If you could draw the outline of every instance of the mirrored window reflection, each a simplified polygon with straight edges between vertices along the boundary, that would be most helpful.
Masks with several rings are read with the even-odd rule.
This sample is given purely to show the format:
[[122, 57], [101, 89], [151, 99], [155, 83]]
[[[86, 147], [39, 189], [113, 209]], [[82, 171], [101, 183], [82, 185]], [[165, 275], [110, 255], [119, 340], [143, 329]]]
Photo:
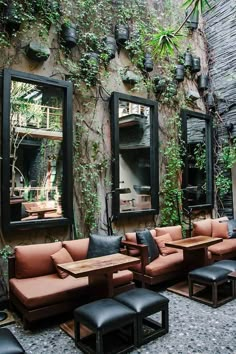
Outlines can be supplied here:
[[15, 221], [48, 218], [59, 218], [64, 214], [61, 205], [63, 168], [62, 164], [63, 116], [63, 89], [55, 87], [38, 84], [32, 84], [19, 81], [11, 81], [10, 134], [10, 220]]
[[207, 179], [206, 170], [207, 172], [206, 139], [206, 121], [195, 118], [188, 118], [187, 123], [187, 152], [188, 183], [186, 187], [186, 196], [188, 205], [201, 205], [207, 203], [207, 187], [206, 183]]
[[120, 184], [119, 188], [120, 202], [120, 213], [143, 210], [147, 209], [151, 209], [151, 184], [150, 161], [150, 107], [128, 101], [119, 100], [119, 169], [120, 173], [119, 180]]

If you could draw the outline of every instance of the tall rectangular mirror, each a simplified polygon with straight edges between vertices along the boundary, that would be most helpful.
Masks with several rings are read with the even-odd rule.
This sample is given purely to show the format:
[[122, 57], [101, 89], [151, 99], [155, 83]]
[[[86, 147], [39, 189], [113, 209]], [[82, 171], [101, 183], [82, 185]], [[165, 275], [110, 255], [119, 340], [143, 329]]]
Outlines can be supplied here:
[[112, 210], [113, 218], [130, 215], [157, 213], [158, 205], [158, 191], [159, 187], [158, 170], [158, 121], [157, 102], [134, 96], [113, 92], [111, 99], [111, 116], [112, 138], [112, 154]]
[[71, 189], [72, 181], [72, 148], [71, 144], [72, 138], [72, 88], [71, 83], [6, 69], [3, 72], [3, 106], [2, 129], [2, 206], [2, 217], [3, 229], [7, 229], [63, 225], [71, 222], [72, 216], [72, 193]]
[[184, 145], [185, 145], [183, 179], [182, 188], [183, 186], [183, 202], [185, 207], [195, 209], [212, 207], [213, 193], [212, 157], [212, 124], [211, 117], [205, 114], [200, 113], [188, 110], [182, 110], [181, 114], [182, 120], [182, 129]]

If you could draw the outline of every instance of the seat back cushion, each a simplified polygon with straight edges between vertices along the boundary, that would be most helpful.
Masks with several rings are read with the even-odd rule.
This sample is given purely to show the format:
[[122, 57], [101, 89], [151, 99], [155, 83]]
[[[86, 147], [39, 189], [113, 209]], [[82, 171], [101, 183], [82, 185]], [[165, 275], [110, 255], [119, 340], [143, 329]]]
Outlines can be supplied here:
[[33, 245], [15, 246], [15, 256], [16, 260], [15, 267], [16, 278], [28, 278], [46, 275], [50, 274], [55, 273], [55, 268], [52, 260], [51, 255], [56, 252], [62, 248], [62, 242], [56, 242], [52, 243], [38, 244]]
[[176, 225], [178, 226], [173, 226], [159, 227], [155, 228], [156, 232], [156, 236], [161, 236], [166, 234], [169, 233], [173, 241], [177, 240], [182, 239], [182, 229], [180, 225]]
[[89, 240], [89, 245], [88, 249], [87, 258], [91, 258], [103, 256], [112, 254], [119, 253], [121, 248], [121, 244], [122, 236], [108, 236], [94, 235], [90, 235]]
[[227, 223], [228, 229], [228, 237], [231, 238], [236, 238], [236, 220], [234, 219], [230, 219], [232, 220], [222, 220], [218, 222], [223, 223]]
[[58, 268], [57, 265], [60, 264], [66, 263], [73, 262], [73, 260], [71, 256], [67, 250], [63, 247], [61, 249], [52, 255], [51, 256], [52, 259], [59, 277], [63, 279], [67, 277], [69, 274], [66, 272]]
[[228, 230], [228, 226], [227, 223], [222, 223], [217, 220], [212, 220], [212, 237], [215, 237], [227, 239], [229, 238]]
[[62, 246], [67, 250], [75, 262], [76, 261], [86, 259], [88, 251], [89, 239], [88, 237], [86, 238], [75, 240], [62, 241]]
[[145, 231], [140, 231], [136, 232], [137, 243], [139, 244], [143, 244], [148, 246], [148, 250], [149, 262], [151, 262], [159, 256], [159, 252], [158, 248], [150, 231], [148, 230], [143, 230]]
[[[199, 235], [203, 236], [207, 236], [211, 237], [212, 235], [212, 225], [211, 223], [213, 219], [209, 218], [206, 219], [193, 222], [193, 229], [192, 236], [199, 236]], [[223, 217], [214, 219], [215, 220], [221, 221], [222, 220], [228, 220], [228, 218], [226, 217]]]
[[162, 256], [166, 256], [170, 254], [176, 253], [178, 252], [177, 249], [171, 247], [165, 246], [165, 242], [172, 241], [172, 239], [169, 233], [163, 235], [156, 237], [155, 236], [155, 241], [157, 245]]

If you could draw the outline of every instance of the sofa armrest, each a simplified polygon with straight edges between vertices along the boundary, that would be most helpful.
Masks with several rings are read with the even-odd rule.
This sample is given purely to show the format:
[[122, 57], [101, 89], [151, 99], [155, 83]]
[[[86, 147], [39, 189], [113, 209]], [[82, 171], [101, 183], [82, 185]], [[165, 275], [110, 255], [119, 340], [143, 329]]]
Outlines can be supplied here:
[[8, 278], [10, 279], [15, 277], [15, 256], [13, 255], [14, 256], [9, 256], [8, 259]]
[[148, 247], [147, 245], [139, 244], [133, 242], [127, 241], [122, 241], [122, 243], [127, 249], [129, 255], [129, 249], [134, 249], [134, 248], [140, 251], [140, 255], [141, 265], [142, 273], [144, 276], [145, 272], [145, 268], [148, 263], [149, 263], [148, 258]]

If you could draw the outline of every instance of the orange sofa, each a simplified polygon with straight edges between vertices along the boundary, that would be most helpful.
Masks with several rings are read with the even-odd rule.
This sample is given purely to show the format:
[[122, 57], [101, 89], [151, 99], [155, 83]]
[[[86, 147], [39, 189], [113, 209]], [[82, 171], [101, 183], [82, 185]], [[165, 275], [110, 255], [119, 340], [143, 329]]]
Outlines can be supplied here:
[[212, 237], [219, 237], [223, 239], [223, 241], [209, 247], [208, 250], [211, 254], [212, 262], [225, 259], [231, 259], [236, 257], [236, 238], [229, 238], [228, 229], [228, 222], [230, 222], [227, 217], [222, 217], [220, 218], [212, 219], [208, 218], [206, 219], [193, 222], [193, 228], [192, 237], [196, 236], [201, 235]]
[[[134, 279], [140, 281], [144, 287], [145, 284], [152, 285], [160, 283], [169, 280], [183, 277], [186, 273], [183, 260], [183, 251], [175, 249], [172, 253], [165, 255], [160, 254], [157, 258], [150, 262], [149, 263], [148, 256], [148, 247], [142, 244], [138, 244], [136, 240], [136, 232], [125, 233], [126, 240], [122, 242], [126, 247], [129, 255], [137, 256], [139, 255], [141, 259], [141, 263], [129, 269], [133, 270]], [[164, 235], [169, 234], [172, 240], [178, 240], [182, 238], [182, 231], [181, 226], [172, 226], [168, 227], [158, 227], [150, 231], [154, 239], [158, 238]]]
[[[63, 248], [68, 251], [73, 261], [81, 260], [86, 258], [89, 244], [89, 238], [74, 240], [51, 243], [20, 246], [15, 247], [15, 252], [14, 256], [9, 258], [9, 295], [10, 305], [16, 308], [23, 318], [24, 328], [26, 328], [34, 321], [71, 311], [76, 307], [88, 301], [89, 290], [88, 281], [88, 277], [75, 278], [69, 275], [64, 278], [60, 277], [51, 256]], [[128, 290], [134, 287], [132, 271], [126, 270], [122, 270], [113, 274], [113, 282], [115, 294]]]

